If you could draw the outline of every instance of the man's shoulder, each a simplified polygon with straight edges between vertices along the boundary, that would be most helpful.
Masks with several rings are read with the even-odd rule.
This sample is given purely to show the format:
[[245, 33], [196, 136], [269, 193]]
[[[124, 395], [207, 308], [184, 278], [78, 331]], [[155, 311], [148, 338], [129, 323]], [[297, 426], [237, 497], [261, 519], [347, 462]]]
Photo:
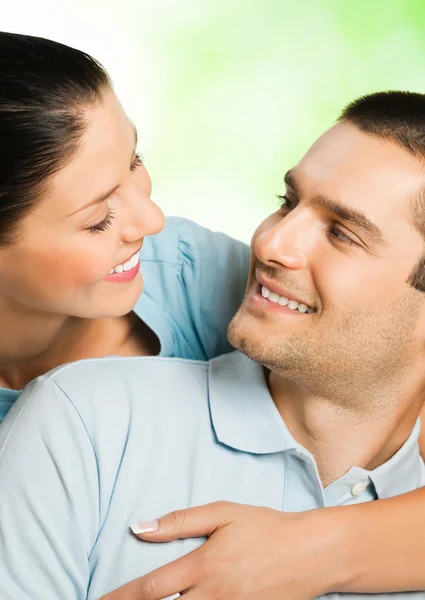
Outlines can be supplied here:
[[206, 381], [209, 363], [204, 361], [165, 357], [117, 357], [86, 359], [58, 367], [44, 376], [45, 380], [53, 383], [76, 401], [81, 397], [91, 399], [101, 394], [104, 401], [111, 397], [125, 397], [132, 398], [134, 394], [140, 399], [154, 393], [164, 393], [169, 390], [176, 393], [176, 383], [178, 388], [190, 386], [195, 382]]
[[55, 422], [67, 422], [70, 430], [74, 427], [84, 431], [97, 451], [114, 442], [118, 448], [122, 446], [130, 430], [158, 429], [166, 414], [169, 422], [176, 422], [183, 414], [187, 420], [201, 418], [207, 425], [209, 421], [208, 380], [209, 362], [173, 358], [151, 357], [110, 357], [97, 359], [88, 359], [61, 366], [38, 378], [28, 385], [12, 410], [9, 422], [11, 430], [24, 413], [33, 415], [33, 427], [53, 428]]

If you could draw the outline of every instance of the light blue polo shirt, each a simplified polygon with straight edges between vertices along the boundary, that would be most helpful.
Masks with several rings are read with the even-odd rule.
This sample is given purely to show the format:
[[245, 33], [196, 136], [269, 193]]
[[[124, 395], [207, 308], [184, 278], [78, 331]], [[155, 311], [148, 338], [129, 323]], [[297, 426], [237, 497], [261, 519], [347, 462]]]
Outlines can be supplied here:
[[[243, 298], [249, 266], [249, 250], [248, 246], [221, 233], [211, 231], [189, 220], [177, 217], [169, 217], [164, 230], [158, 235], [146, 237], [141, 253], [141, 268], [146, 286], [133, 311], [158, 335], [161, 346], [160, 356], [206, 360], [231, 350], [226, 334], [227, 327]], [[0, 424], [21, 392], [0, 387]]]
[[[112, 358], [87, 360], [60, 367], [29, 385], [18, 400], [0, 428], [0, 489], [7, 491], [0, 494], [0, 596], [1, 600], [98, 600], [102, 595], [196, 548], [204, 539], [191, 539], [159, 544], [145, 543], [133, 537], [127, 528], [134, 522], [155, 518], [172, 510], [222, 500], [265, 506], [282, 511], [300, 511], [319, 507], [354, 504], [407, 492], [425, 484], [425, 468], [418, 449], [419, 420], [407, 442], [391, 460], [371, 472], [357, 467], [323, 490], [313, 456], [295, 441], [284, 424], [270, 396], [261, 366], [235, 351], [207, 362], [160, 358]], [[424, 598], [424, 593], [383, 595], [377, 598]]]

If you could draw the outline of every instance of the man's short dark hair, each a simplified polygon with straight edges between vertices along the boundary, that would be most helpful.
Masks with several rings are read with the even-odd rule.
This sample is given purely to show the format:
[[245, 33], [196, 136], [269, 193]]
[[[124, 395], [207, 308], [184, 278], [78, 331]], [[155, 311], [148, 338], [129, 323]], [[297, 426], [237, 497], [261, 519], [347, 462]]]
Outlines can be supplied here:
[[[362, 131], [377, 138], [390, 141], [398, 145], [410, 153], [425, 165], [425, 94], [402, 91], [385, 91], [363, 96], [355, 100], [346, 106], [339, 118], [340, 122], [346, 121], [353, 124]], [[419, 191], [417, 197], [409, 199], [413, 226], [425, 237], [425, 189]], [[419, 259], [407, 282], [418, 291], [425, 292], [425, 252]]]

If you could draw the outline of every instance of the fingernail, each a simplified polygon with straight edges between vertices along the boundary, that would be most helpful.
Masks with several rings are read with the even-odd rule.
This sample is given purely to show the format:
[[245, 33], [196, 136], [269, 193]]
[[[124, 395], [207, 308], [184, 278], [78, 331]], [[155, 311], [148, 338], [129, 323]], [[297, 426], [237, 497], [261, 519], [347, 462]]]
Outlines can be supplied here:
[[146, 521], [134, 524], [130, 526], [130, 528], [134, 534], [138, 534], [154, 532], [158, 530], [159, 528], [159, 524], [158, 520], [155, 520], [151, 521]]

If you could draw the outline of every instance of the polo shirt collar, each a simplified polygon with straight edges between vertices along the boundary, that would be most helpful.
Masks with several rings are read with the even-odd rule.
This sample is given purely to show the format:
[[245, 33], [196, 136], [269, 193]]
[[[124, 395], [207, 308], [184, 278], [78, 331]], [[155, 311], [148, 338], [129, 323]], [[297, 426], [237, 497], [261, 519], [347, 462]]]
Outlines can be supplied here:
[[276, 453], [296, 448], [298, 445], [289, 432], [277, 409], [269, 392], [262, 365], [258, 364], [239, 352], [233, 352], [211, 360], [209, 364], [209, 399], [212, 422], [217, 439], [222, 443], [234, 449], [255, 454], [267, 454]]
[[[256, 454], [270, 454], [296, 449], [315, 460], [291, 435], [277, 409], [269, 392], [262, 366], [239, 352], [233, 352], [211, 360], [209, 364], [209, 401], [213, 427], [218, 441], [236, 450]], [[373, 483], [378, 498], [385, 498], [408, 492], [422, 485], [425, 468], [419, 453], [418, 440], [421, 424], [418, 419], [407, 441], [390, 460], [372, 471], [368, 471], [354, 466], [344, 477], [355, 475], [358, 480], [358, 471]]]
[[420, 455], [418, 442], [421, 426], [421, 422], [419, 417], [409, 437], [409, 438], [393, 457], [383, 464], [372, 471], [367, 472], [371, 481], [374, 485], [378, 498], [386, 498], [405, 493], [421, 486], [424, 472], [424, 464]]

